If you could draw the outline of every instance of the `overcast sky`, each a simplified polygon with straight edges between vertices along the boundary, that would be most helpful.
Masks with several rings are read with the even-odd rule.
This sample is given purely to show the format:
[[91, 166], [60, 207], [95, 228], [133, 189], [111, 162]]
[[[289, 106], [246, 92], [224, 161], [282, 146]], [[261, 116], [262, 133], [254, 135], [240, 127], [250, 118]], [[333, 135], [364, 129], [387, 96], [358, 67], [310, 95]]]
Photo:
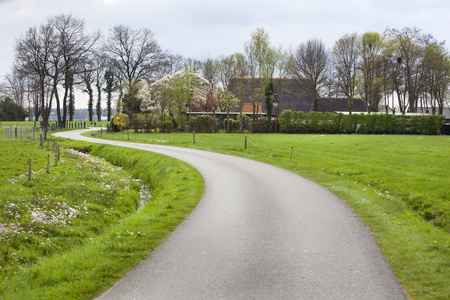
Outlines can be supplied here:
[[346, 33], [374, 31], [381, 33], [387, 28], [419, 27], [423, 32], [432, 34], [440, 41], [445, 41], [448, 49], [450, 41], [450, 0], [276, 0], [272, 1], [258, 0], [128, 0], [0, 0], [0, 77], [9, 72], [13, 64], [15, 40], [25, 33], [28, 28], [45, 23], [48, 17], [63, 13], [86, 20], [87, 34], [99, 30], [103, 35], [107, 35], [111, 27], [118, 24], [124, 24], [134, 29], [145, 28], [151, 29], [161, 47], [171, 53], [198, 59], [243, 52], [245, 43], [249, 38], [251, 33], [259, 26], [263, 27], [270, 36], [273, 45], [282, 45], [287, 49], [296, 47], [301, 43], [313, 38], [321, 38], [329, 48], [332, 44]]

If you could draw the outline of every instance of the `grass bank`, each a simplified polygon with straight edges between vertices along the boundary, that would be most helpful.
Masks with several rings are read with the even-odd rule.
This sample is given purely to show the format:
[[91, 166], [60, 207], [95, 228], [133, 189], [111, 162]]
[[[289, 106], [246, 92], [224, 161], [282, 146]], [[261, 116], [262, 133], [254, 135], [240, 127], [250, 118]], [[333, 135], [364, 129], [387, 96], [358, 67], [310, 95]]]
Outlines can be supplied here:
[[[185, 163], [154, 153], [70, 141], [62, 142], [64, 147], [87, 151], [96, 156], [88, 156], [82, 152], [65, 150], [58, 166], [52, 166], [48, 175], [45, 171], [47, 151], [39, 148], [38, 143], [11, 141], [0, 143], [1, 186], [0, 195], [0, 250], [0, 299], [89, 299], [98, 295], [142, 260], [176, 228], [194, 208], [203, 194], [203, 179], [195, 169]], [[45, 157], [44, 162], [36, 162], [31, 182], [23, 175], [22, 161], [17, 157], [18, 151], [24, 152], [24, 157]], [[108, 164], [109, 159], [115, 166]]]
[[[347, 135], [313, 135], [249, 134], [246, 149], [244, 135], [238, 134], [196, 134], [196, 141], [194, 145], [192, 134], [130, 134], [130, 141], [187, 147], [236, 155], [272, 164], [291, 171], [317, 182], [334, 193], [351, 206], [373, 233], [379, 245], [402, 285], [412, 299], [450, 299], [449, 279], [450, 275], [450, 183], [448, 169], [450, 162], [448, 151], [450, 144], [450, 136]], [[116, 133], [102, 136], [107, 139], [118, 140], [129, 140], [126, 133]]]

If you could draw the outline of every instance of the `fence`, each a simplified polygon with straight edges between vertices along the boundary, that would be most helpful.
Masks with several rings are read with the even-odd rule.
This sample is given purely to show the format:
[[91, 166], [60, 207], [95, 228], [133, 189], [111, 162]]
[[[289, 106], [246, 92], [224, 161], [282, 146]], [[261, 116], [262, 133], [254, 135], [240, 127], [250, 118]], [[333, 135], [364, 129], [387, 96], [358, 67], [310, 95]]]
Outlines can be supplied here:
[[41, 135], [43, 130], [38, 128], [32, 127], [5, 127], [5, 137], [11, 139], [15, 138], [15, 139], [36, 141], [36, 134], [38, 131], [40, 136]]

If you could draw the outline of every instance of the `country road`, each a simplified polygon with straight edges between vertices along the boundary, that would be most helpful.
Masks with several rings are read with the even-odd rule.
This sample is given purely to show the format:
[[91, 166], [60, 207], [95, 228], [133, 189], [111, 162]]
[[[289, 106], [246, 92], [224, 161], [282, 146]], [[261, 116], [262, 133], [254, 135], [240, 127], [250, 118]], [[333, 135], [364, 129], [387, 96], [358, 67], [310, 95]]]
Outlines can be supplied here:
[[182, 148], [101, 140], [79, 136], [82, 130], [56, 133], [55, 136], [156, 152], [173, 157], [191, 164], [201, 173], [205, 181], [205, 194], [194, 212], [147, 258], [103, 295], [98, 299], [390, 299], [406, 299], [405, 294], [369, 231], [349, 207], [335, 195], [318, 185], [295, 174], [273, 166], [250, 160], [221, 154]]

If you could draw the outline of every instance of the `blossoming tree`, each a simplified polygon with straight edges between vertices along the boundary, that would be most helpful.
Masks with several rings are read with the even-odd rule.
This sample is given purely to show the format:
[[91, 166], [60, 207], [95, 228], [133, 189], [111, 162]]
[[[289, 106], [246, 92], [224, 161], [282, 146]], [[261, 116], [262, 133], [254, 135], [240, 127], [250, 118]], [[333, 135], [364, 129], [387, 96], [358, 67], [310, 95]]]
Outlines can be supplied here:
[[[206, 96], [210, 90], [210, 85], [208, 81], [199, 74], [192, 71], [187, 68], [185, 70], [176, 72], [172, 75], [167, 75], [151, 84], [149, 90], [151, 96], [142, 98], [141, 110], [147, 112], [156, 111], [162, 125], [163, 126], [169, 111], [179, 116], [187, 112], [190, 114], [192, 103], [197, 102], [204, 103], [206, 100]], [[162, 126], [162, 132], [164, 129]]]

